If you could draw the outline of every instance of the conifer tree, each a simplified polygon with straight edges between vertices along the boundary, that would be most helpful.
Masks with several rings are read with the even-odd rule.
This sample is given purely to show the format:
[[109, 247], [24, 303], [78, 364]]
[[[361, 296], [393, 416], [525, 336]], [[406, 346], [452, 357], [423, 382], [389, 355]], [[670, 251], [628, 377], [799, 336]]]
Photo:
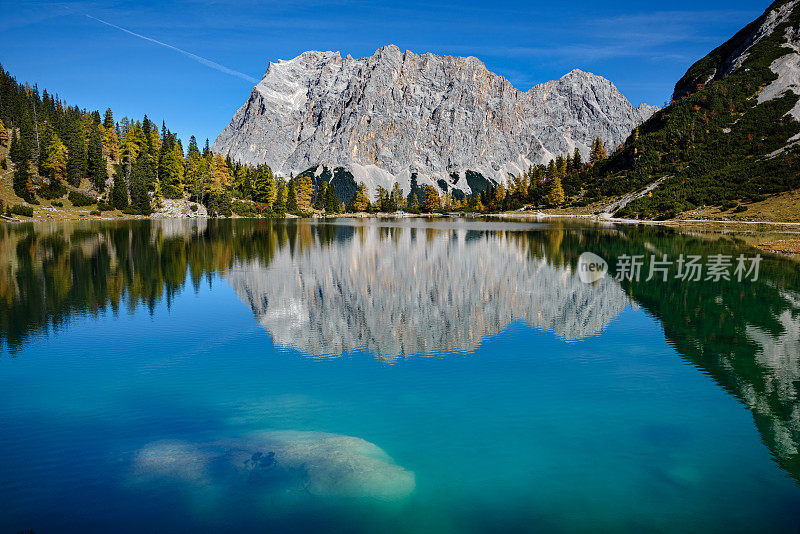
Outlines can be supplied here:
[[551, 159], [547, 166], [546, 175], [546, 179], [550, 184], [554, 180], [558, 173], [554, 161]]
[[103, 127], [108, 130], [113, 130], [115, 125], [113, 117], [113, 113], [111, 109], [107, 108], [104, 114]]
[[9, 152], [9, 157], [13, 163], [17, 163], [20, 159], [21, 139], [20, 141], [19, 133], [15, 130], [11, 136]]
[[33, 183], [30, 171], [31, 159], [30, 152], [26, 143], [18, 138], [15, 132], [16, 157], [15, 166], [12, 183], [15, 194], [26, 201], [31, 203], [35, 202], [35, 196]]
[[562, 177], [566, 175], [566, 170], [567, 170], [565, 158], [561, 155], [558, 155], [555, 162], [556, 168], [558, 175]]
[[573, 165], [574, 169], [578, 171], [582, 170], [583, 166], [582, 158], [580, 150], [576, 147], [574, 152], [573, 159]]
[[164, 198], [173, 199], [183, 199], [184, 160], [182, 150], [174, 135], [167, 132], [160, 153], [158, 170], [160, 190]]
[[287, 188], [285, 182], [281, 178], [276, 185], [277, 192], [275, 201], [273, 205], [273, 210], [276, 214], [283, 215], [286, 211], [286, 200]]
[[398, 182], [395, 182], [392, 188], [391, 195], [391, 203], [394, 210], [403, 210], [406, 206], [406, 200], [402, 190], [400, 187]]
[[57, 135], [51, 125], [45, 121], [42, 125], [40, 139], [40, 146], [38, 162], [38, 174], [45, 177], [48, 173], [45, 169], [45, 161], [49, 155], [47, 151], [54, 146], [53, 141], [54, 137]]
[[499, 184], [494, 190], [492, 195], [492, 199], [497, 209], [502, 209], [504, 205], [504, 201], [506, 197], [506, 193], [505, 188], [503, 184]]
[[73, 120], [68, 132], [68, 136], [66, 140], [67, 152], [67, 180], [73, 187], [79, 187], [82, 179], [86, 175], [87, 165], [87, 149], [85, 139], [85, 132], [83, 120]]
[[88, 146], [87, 161], [87, 175], [92, 181], [95, 190], [102, 193], [105, 189], [107, 177], [108, 177], [106, 161], [103, 155], [103, 142], [102, 135], [100, 131], [101, 125], [95, 125], [92, 129]]
[[9, 143], [9, 135], [7, 130], [2, 120], [0, 120], [0, 147], [8, 147]]
[[114, 166], [115, 168], [114, 178], [110, 198], [111, 203], [115, 208], [120, 210], [128, 208], [129, 204], [128, 193], [124, 166], [120, 164]]
[[112, 111], [109, 107], [105, 112], [101, 131], [102, 135], [102, 143], [105, 153], [111, 161], [117, 161], [119, 156], [118, 147], [118, 140]]
[[229, 186], [230, 178], [229, 168], [226, 161], [221, 155], [217, 154], [212, 159], [213, 181], [212, 188], [220, 191], [227, 188]]
[[311, 209], [311, 202], [313, 194], [313, 183], [311, 177], [307, 175], [300, 175], [294, 179], [294, 189], [297, 207], [298, 211], [307, 212]]
[[590, 158], [590, 164], [594, 164], [607, 158], [607, 153], [602, 141], [598, 136], [593, 143]]
[[252, 182], [252, 199], [257, 202], [265, 203], [271, 205], [275, 202], [277, 191], [275, 179], [271, 169], [266, 165], [259, 165], [254, 172]]
[[548, 197], [550, 204], [554, 206], [558, 206], [562, 205], [565, 201], [565, 195], [560, 177], [557, 173], [549, 184], [549, 193]]
[[377, 186], [376, 193], [376, 206], [379, 212], [387, 212], [394, 211], [391, 201], [389, 191], [381, 186]]
[[190, 157], [194, 155], [200, 155], [196, 138], [193, 134], [190, 138], [187, 154], [187, 157]]
[[328, 183], [322, 180], [318, 180], [316, 196], [314, 203], [314, 209], [321, 211], [325, 209], [325, 202], [327, 193]]
[[58, 136], [51, 128], [47, 127], [47, 135], [43, 137], [46, 139], [46, 143], [43, 147], [40, 168], [44, 177], [48, 178], [52, 187], [59, 184], [66, 176], [66, 163], [67, 158], [66, 147], [61, 141]]
[[286, 208], [287, 212], [292, 213], [296, 213], [298, 210], [298, 206], [295, 188], [295, 179], [290, 179], [287, 187]]
[[325, 209], [326, 213], [341, 213], [341, 203], [337, 197], [334, 184], [331, 181], [326, 188]]
[[362, 212], [367, 210], [369, 206], [369, 201], [367, 195], [367, 188], [365, 182], [360, 182], [357, 187], [354, 195], [350, 203], [349, 211], [354, 212]]
[[409, 201], [408, 202], [408, 209], [414, 211], [418, 211], [419, 209], [419, 204], [417, 196], [415, 193], [412, 193]]
[[130, 207], [134, 212], [144, 215], [149, 215], [152, 211], [150, 196], [148, 192], [148, 186], [152, 181], [154, 170], [148, 154], [142, 153], [136, 160], [132, 167], [131, 182]]

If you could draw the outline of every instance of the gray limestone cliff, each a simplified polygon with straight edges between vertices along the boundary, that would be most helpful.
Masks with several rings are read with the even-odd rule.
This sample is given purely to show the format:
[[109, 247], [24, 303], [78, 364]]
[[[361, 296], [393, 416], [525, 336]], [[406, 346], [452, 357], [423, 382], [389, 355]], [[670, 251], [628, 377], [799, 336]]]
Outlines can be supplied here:
[[438, 56], [430, 53], [420, 55], [389, 45], [364, 58], [341, 57], [338, 52], [306, 52], [289, 61], [271, 62], [263, 79], [253, 88], [249, 98], [217, 138], [212, 150], [249, 164], [266, 163], [284, 176], [317, 166], [344, 167], [373, 191], [379, 185], [389, 190], [396, 180], [407, 193], [414, 174], [419, 185], [430, 184], [471, 193], [465, 171], [471, 171], [499, 183], [537, 163], [545, 163], [556, 155], [572, 153], [576, 147], [587, 157], [592, 140], [599, 136], [609, 148], [621, 144], [634, 128], [658, 109], [644, 104], [635, 108], [609, 80], [576, 69], [557, 80], [538, 85], [525, 92], [516, 89], [507, 79], [489, 71], [481, 61], [473, 57]]

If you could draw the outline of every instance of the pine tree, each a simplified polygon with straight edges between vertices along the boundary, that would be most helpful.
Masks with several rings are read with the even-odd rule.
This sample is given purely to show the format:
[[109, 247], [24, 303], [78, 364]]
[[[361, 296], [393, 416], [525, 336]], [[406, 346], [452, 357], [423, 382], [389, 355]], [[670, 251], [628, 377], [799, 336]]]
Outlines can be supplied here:
[[566, 173], [566, 160], [562, 155], [558, 155], [555, 160], [556, 170], [559, 176], [563, 177]]
[[325, 209], [326, 213], [341, 213], [341, 203], [337, 197], [334, 184], [331, 181], [326, 188]]
[[298, 207], [296, 194], [295, 187], [295, 180], [291, 178], [288, 184], [286, 203], [286, 208], [287, 212], [291, 213], [295, 213], [298, 211]]
[[9, 157], [12, 163], [16, 163], [20, 160], [21, 140], [19, 136], [19, 133], [15, 130], [11, 136], [9, 152]]
[[494, 190], [492, 197], [492, 201], [493, 201], [497, 209], [502, 209], [504, 205], [505, 197], [506, 199], [506, 193], [505, 188], [503, 184], [499, 184]]
[[607, 158], [607, 153], [602, 141], [598, 136], [593, 143], [590, 158], [590, 164], [593, 165]]
[[184, 179], [190, 189], [191, 196], [198, 202], [204, 202], [207, 178], [209, 172], [207, 159], [201, 157], [199, 152], [191, 152], [187, 157], [185, 162]]
[[286, 211], [286, 197], [287, 189], [285, 181], [283, 179], [279, 179], [276, 183], [276, 198], [273, 204], [273, 211], [279, 215], [283, 215]]
[[212, 157], [213, 184], [210, 186], [218, 191], [228, 188], [230, 180], [230, 174], [228, 165], [224, 158], [218, 154]]
[[314, 190], [313, 187], [313, 182], [310, 176], [306, 175], [300, 175], [294, 179], [294, 189], [297, 207], [298, 211], [303, 212], [308, 212], [311, 208], [311, 202]]
[[53, 141], [57, 135], [51, 125], [45, 121], [42, 125], [40, 139], [40, 146], [38, 162], [38, 174], [41, 176], [46, 176], [49, 174], [45, 167], [45, 161], [49, 155], [47, 151], [54, 146]]
[[396, 210], [403, 210], [406, 206], [406, 202], [405, 197], [401, 188], [400, 187], [398, 182], [395, 182], [393, 186], [390, 194], [391, 198], [391, 203], [395, 211]]
[[409, 201], [408, 202], [408, 209], [415, 212], [419, 210], [419, 204], [417, 196], [415, 193], [412, 193]]
[[367, 188], [365, 182], [360, 182], [352, 199], [349, 206], [348, 211], [353, 212], [362, 212], [367, 210], [369, 206], [369, 201], [367, 195]]
[[92, 181], [95, 190], [102, 193], [105, 189], [107, 177], [108, 177], [106, 161], [103, 155], [103, 142], [102, 135], [100, 131], [101, 125], [95, 125], [92, 129], [88, 146], [87, 161], [87, 175]]
[[105, 153], [111, 161], [117, 161], [119, 157], [118, 144], [118, 138], [116, 132], [115, 124], [112, 111], [109, 107], [105, 112], [102, 131], [102, 142]]
[[277, 191], [276, 183], [271, 169], [266, 165], [260, 165], [255, 169], [252, 182], [252, 197], [254, 201], [264, 203], [271, 205], [275, 202]]
[[20, 139], [16, 131], [12, 143], [12, 148], [14, 148], [14, 157], [12, 161], [15, 165], [12, 183], [15, 194], [26, 201], [31, 203], [35, 202], [35, 196], [33, 183], [30, 171], [31, 160], [30, 151], [25, 141]]
[[189, 145], [187, 153], [187, 157], [191, 157], [193, 155], [197, 155], [199, 156], [200, 154], [197, 143], [196, 137], [193, 134], [190, 138]]
[[0, 147], [7, 147], [9, 144], [9, 135], [7, 130], [4, 125], [2, 120], [0, 120]]
[[169, 146], [165, 143], [159, 163], [159, 168], [160, 190], [164, 198], [173, 199], [179, 199], [183, 198], [184, 161], [182, 151], [179, 144], [173, 143]]
[[381, 186], [377, 186], [376, 193], [376, 206], [378, 211], [383, 212], [387, 212], [394, 211], [391, 201], [389, 191]]
[[574, 169], [578, 171], [582, 170], [583, 166], [583, 163], [581, 154], [580, 150], [576, 147], [574, 152], [573, 159], [573, 165]]
[[124, 166], [120, 164], [115, 165], [115, 173], [110, 198], [111, 203], [115, 208], [120, 210], [128, 208], [129, 204], [127, 185], [125, 176], [126, 174]]
[[51, 187], [55, 188], [66, 177], [67, 151], [66, 147], [61, 141], [56, 133], [48, 126], [46, 129], [48, 134], [42, 137], [47, 141], [43, 147], [40, 168], [43, 176], [49, 179]]
[[113, 117], [113, 113], [111, 109], [107, 108], [104, 114], [103, 127], [107, 130], [114, 130], [115, 124]]
[[557, 176], [557, 170], [554, 161], [551, 159], [547, 166], [546, 175], [546, 179], [550, 184]]
[[87, 166], [87, 153], [84, 124], [82, 120], [78, 119], [72, 121], [68, 133], [66, 144], [68, 152], [67, 156], [67, 180], [73, 187], [79, 187], [83, 178], [86, 174]]
[[550, 204], [554, 206], [558, 206], [562, 205], [565, 201], [565, 195], [562, 184], [561, 178], [557, 173], [549, 184], [549, 192], [548, 197]]
[[137, 214], [148, 215], [152, 212], [151, 200], [148, 191], [148, 186], [153, 180], [154, 170], [148, 154], [142, 153], [136, 160], [132, 168], [131, 181], [130, 206]]
[[325, 202], [328, 182], [319, 179], [317, 186], [317, 190], [315, 199], [314, 204], [314, 209], [321, 211], [325, 209]]

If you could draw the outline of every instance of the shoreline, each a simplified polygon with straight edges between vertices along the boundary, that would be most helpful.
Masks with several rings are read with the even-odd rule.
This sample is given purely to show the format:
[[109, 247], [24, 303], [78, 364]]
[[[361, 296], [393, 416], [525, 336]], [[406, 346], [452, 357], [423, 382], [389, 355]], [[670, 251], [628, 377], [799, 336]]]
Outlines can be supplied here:
[[[395, 212], [385, 213], [370, 213], [364, 212], [336, 214], [325, 216], [317, 214], [306, 218], [318, 220], [352, 218], [356, 219], [383, 218], [407, 218], [434, 219], [444, 217], [454, 217], [500, 219], [520, 219], [540, 221], [547, 220], [576, 220], [595, 223], [634, 224], [669, 227], [684, 230], [695, 230], [712, 233], [718, 232], [728, 236], [740, 236], [751, 246], [763, 251], [800, 261], [800, 222], [760, 220], [753, 221], [694, 218], [690, 219], [648, 220], [608, 217], [585, 213], [549, 213], [542, 211], [529, 211], [525, 210], [496, 213], [482, 213], [456, 212], [439, 214]], [[112, 216], [90, 215], [89, 210], [79, 210], [68, 213], [63, 213], [64, 217], [42, 217], [0, 216], [0, 223], [18, 224], [27, 222], [38, 223], [68, 221], [100, 221], [157, 220], [185, 220], [210, 219], [203, 215], [191, 217], [156, 213], [148, 216], [124, 214], [116, 214]], [[230, 219], [300, 219], [297, 215], [287, 214], [282, 217], [246, 217], [234, 215]], [[754, 233], [771, 234], [759, 237]]]

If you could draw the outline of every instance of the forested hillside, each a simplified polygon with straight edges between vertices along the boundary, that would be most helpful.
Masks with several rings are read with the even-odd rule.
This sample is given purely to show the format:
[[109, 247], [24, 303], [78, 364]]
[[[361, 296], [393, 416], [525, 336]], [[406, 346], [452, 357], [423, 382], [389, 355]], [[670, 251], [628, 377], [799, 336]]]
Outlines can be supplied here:
[[794, 108], [798, 102], [797, 92], [778, 78], [797, 76], [797, 36], [800, 31], [800, 9], [796, 1], [778, 0], [759, 18], [727, 42], [693, 65], [675, 88], [675, 99], [670, 106], [658, 112], [630, 136], [627, 141], [606, 160], [582, 173], [579, 181], [588, 199], [612, 196], [634, 191], [663, 176], [669, 177], [648, 196], [631, 202], [618, 215], [645, 218], [670, 218], [695, 207], [713, 205], [743, 210], [746, 202], [762, 200], [769, 195], [800, 188], [800, 150], [796, 142], [800, 127]]
[[235, 210], [245, 214], [284, 213], [292, 184], [273, 174], [268, 166], [245, 166], [213, 154], [206, 143], [201, 151], [193, 135], [185, 149], [180, 139], [162, 123], [160, 127], [145, 115], [142, 119], [115, 119], [112, 110], [90, 111], [69, 105], [54, 95], [30, 85], [20, 83], [0, 66], [0, 154], [4, 171], [11, 171], [14, 193], [23, 203], [35, 206], [45, 201], [57, 207], [67, 201], [76, 206], [97, 204], [97, 210], [118, 210], [131, 214], [149, 215], [163, 199], [184, 199], [206, 205], [210, 214], [229, 215]]

